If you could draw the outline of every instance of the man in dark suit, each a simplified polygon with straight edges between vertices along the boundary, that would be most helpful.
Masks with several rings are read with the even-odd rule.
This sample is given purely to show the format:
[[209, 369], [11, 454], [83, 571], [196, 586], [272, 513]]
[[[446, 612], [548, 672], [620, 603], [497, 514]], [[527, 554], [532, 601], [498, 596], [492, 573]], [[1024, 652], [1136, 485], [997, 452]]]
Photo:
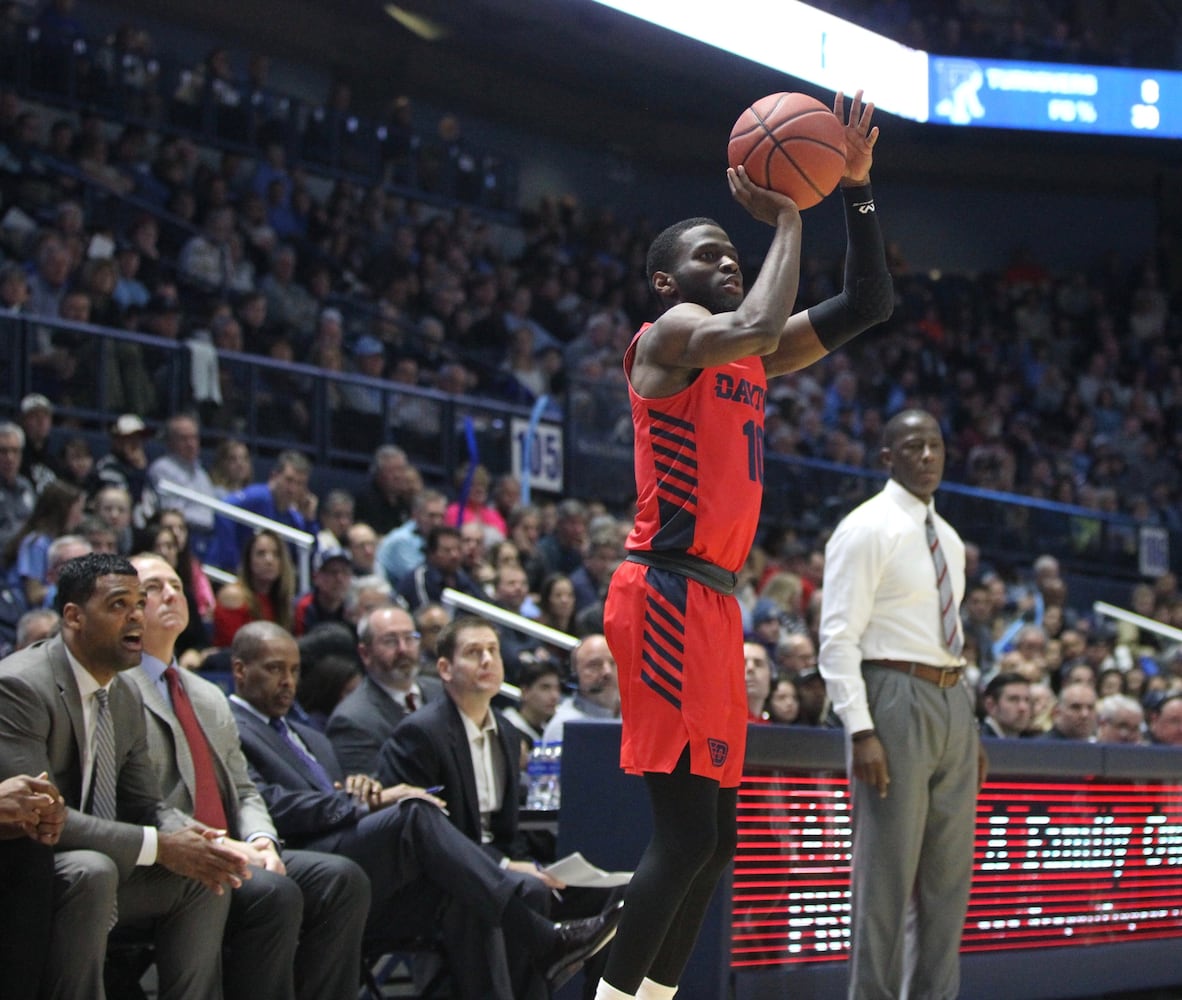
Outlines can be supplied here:
[[[520, 891], [536, 908], [548, 907], [552, 892], [565, 887], [540, 870], [529, 856], [529, 846], [519, 825], [520, 733], [491, 705], [505, 678], [498, 634], [492, 625], [479, 617], [464, 615], [447, 624], [438, 640], [438, 670], [447, 696], [405, 718], [379, 752], [378, 780], [442, 787], [448, 799], [450, 819], [457, 829], [520, 882]], [[564, 901], [563, 912], [571, 916], [598, 909], [611, 899], [600, 890], [573, 890]]]
[[[504, 870], [452, 826], [442, 810], [446, 803], [423, 788], [402, 784], [386, 787], [364, 775], [345, 776], [325, 735], [288, 719], [299, 676], [299, 650], [292, 636], [274, 623], [259, 621], [244, 626], [235, 637], [230, 653], [236, 693], [230, 698], [244, 750], [280, 834], [291, 845], [334, 852], [356, 859], [370, 877], [374, 896], [366, 938], [379, 947], [403, 928], [420, 933], [425, 917], [443, 905], [443, 942], [460, 997], [492, 996], [513, 1000], [543, 995], [566, 980], [613, 936], [618, 911], [555, 925], [526, 903], [520, 877]], [[504, 940], [512, 942], [515, 960], [519, 952], [539, 974], [522, 990], [520, 978], [508, 971]]]
[[523, 861], [525, 846], [518, 824], [520, 738], [516, 729], [491, 705], [503, 682], [504, 672], [497, 633], [491, 624], [474, 616], [460, 616], [443, 629], [438, 642], [438, 669], [447, 696], [406, 718], [379, 752], [377, 776], [382, 782], [443, 787], [448, 800], [451, 821], [470, 841], [481, 845], [496, 861], [523, 876], [529, 891], [548, 898], [551, 889], [560, 888], [547, 880], [531, 861]]
[[55, 859], [56, 909], [43, 988], [49, 995], [90, 1000], [104, 997], [103, 968], [108, 931], [117, 916], [119, 926], [150, 928], [153, 932], [161, 1000], [221, 997], [221, 944], [229, 903], [225, 889], [238, 887], [249, 874], [246, 856], [161, 801], [159, 784], [148, 754], [142, 705], [137, 689], [116, 675], [139, 664], [142, 648], [144, 596], [133, 566], [119, 556], [91, 553], [62, 566], [56, 601], [61, 620], [61, 635], [18, 652], [0, 664], [0, 717], [5, 720], [0, 749], [0, 776], [44, 773], [57, 786], [68, 808]]
[[346, 773], [375, 774], [378, 752], [401, 719], [426, 703], [442, 697], [442, 687], [438, 677], [419, 677], [420, 642], [413, 619], [404, 609], [392, 606], [377, 608], [358, 622], [358, 652], [366, 671], [365, 680], [338, 704], [328, 720], [326, 731], [340, 764]]
[[252, 879], [232, 894], [223, 950], [223, 981], [226, 1000], [289, 1000], [294, 996], [315, 1000], [350, 1000], [356, 995], [360, 978], [361, 937], [370, 904], [369, 880], [350, 859], [308, 851], [279, 850], [279, 839], [262, 798], [249, 776], [230, 707], [221, 688], [175, 664], [175, 643], [188, 625], [188, 607], [178, 573], [160, 556], [146, 554], [131, 558], [146, 594], [143, 658], [139, 668], [124, 675], [138, 686], [143, 699], [149, 747], [168, 804], [212, 826], [224, 828], [252, 863]]

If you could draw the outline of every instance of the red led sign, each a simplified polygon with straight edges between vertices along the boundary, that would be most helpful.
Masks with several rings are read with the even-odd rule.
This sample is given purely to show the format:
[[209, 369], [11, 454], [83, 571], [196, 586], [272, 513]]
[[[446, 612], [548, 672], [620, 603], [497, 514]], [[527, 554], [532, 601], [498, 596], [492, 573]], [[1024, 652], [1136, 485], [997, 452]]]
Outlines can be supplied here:
[[[1093, 943], [1182, 937], [1182, 785], [1143, 782], [1129, 783], [1080, 779], [1061, 783], [988, 781], [978, 803], [974, 851], [974, 876], [963, 942], [965, 953], [1037, 947], [1082, 946]], [[849, 946], [849, 869], [852, 838], [850, 806], [845, 778], [780, 772], [774, 775], [747, 775], [739, 794], [739, 845], [735, 863], [732, 905], [732, 966], [763, 967], [845, 960]]]

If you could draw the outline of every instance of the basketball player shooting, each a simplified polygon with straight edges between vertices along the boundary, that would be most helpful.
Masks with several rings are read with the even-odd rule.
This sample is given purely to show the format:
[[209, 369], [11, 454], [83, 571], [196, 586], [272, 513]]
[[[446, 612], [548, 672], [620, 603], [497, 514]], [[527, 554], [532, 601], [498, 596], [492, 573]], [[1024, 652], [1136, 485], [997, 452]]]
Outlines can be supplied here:
[[654, 832], [628, 889], [622, 920], [596, 994], [597, 1000], [673, 998], [716, 884], [735, 851], [737, 794], [745, 752], [747, 718], [740, 608], [732, 593], [756, 532], [762, 499], [764, 406], [768, 379], [808, 366], [891, 314], [893, 294], [870, 184], [870, 169], [879, 130], [871, 125], [874, 107], [858, 91], [845, 118], [844, 95], [837, 93], [832, 112], [844, 126], [847, 160], [840, 180], [848, 235], [843, 289], [832, 298], [793, 315], [800, 269], [801, 215], [791, 197], [752, 184], [743, 167], [726, 171], [732, 195], [754, 218], [774, 227], [774, 236], [756, 281], [746, 290], [737, 251], [720, 225], [706, 218], [689, 218], [658, 234], [649, 251], [646, 270], [665, 311], [638, 332], [624, 355], [634, 427], [638, 504], [626, 560], [613, 576], [606, 602], [605, 631], [619, 668], [623, 721], [621, 767], [644, 778], [650, 797]]

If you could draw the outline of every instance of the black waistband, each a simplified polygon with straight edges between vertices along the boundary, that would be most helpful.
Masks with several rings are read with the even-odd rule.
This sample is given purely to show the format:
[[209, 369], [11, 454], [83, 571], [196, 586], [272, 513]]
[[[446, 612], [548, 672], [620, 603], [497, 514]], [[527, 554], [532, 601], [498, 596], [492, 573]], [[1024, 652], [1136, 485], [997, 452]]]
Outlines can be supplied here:
[[724, 595], [733, 595], [737, 585], [738, 575], [698, 557], [683, 552], [643, 550], [644, 551], [630, 551], [625, 557], [627, 561], [673, 572], [694, 580]]

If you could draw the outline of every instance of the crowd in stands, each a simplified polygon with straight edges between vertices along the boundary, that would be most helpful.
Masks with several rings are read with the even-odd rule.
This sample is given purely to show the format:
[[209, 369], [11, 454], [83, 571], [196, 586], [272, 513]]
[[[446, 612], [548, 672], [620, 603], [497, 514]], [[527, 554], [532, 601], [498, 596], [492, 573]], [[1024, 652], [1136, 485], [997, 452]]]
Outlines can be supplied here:
[[[308, 662], [305, 678], [317, 688], [315, 710], [325, 719], [361, 673], [354, 652], [357, 624], [378, 607], [398, 607], [413, 616], [423, 640], [421, 670], [433, 673], [431, 634], [449, 619], [443, 593], [447, 588], [580, 639], [602, 633], [603, 600], [613, 571], [623, 558], [628, 521], [598, 503], [569, 498], [521, 503], [521, 486], [511, 474], [492, 475], [483, 465], [461, 472], [452, 491], [429, 487], [401, 448], [387, 443], [375, 451], [368, 480], [355, 492], [335, 487], [321, 501], [311, 490], [312, 464], [301, 451], [284, 451], [272, 460], [264, 478], [250, 479], [254, 463], [237, 440], [221, 451], [237, 454], [237, 476], [207, 472], [197, 445], [202, 431], [197, 417], [181, 413], [168, 420], [164, 442], [146, 442], [147, 428], [135, 415], [123, 415], [110, 426], [110, 448], [81, 485], [54, 476], [58, 456], [43, 449], [26, 457], [23, 444], [53, 421], [53, 404], [34, 393], [23, 399], [19, 421], [0, 424], [0, 537], [6, 575], [4, 617], [13, 646], [27, 643], [52, 626], [56, 575], [64, 562], [86, 551], [157, 553], [183, 579], [190, 624], [177, 641], [180, 663], [215, 673], [226, 670], [226, 653], [239, 629], [251, 621], [273, 621], [300, 639], [333, 628], [345, 645], [327, 648], [331, 684]], [[962, 611], [970, 677], [980, 692], [1014, 673], [1053, 696], [1082, 677], [1101, 694], [1118, 693], [1142, 701], [1182, 689], [1182, 646], [1148, 629], [1108, 623], [1073, 603], [1057, 558], [1045, 554], [1017, 572], [991, 566], [970, 534], [968, 546], [968, 585]], [[787, 529], [765, 534], [753, 549], [738, 586], [747, 638], [751, 720], [834, 726], [815, 663], [826, 530], [809, 539]], [[499, 629], [508, 682], [534, 684], [539, 666], [550, 666], [560, 683], [574, 689], [579, 678], [568, 649], [506, 625]], [[1127, 607], [1147, 620], [1182, 629], [1182, 596], [1174, 574], [1130, 585]], [[304, 584], [296, 573], [301, 551], [272, 528], [252, 529], [196, 502], [173, 503], [166, 481], [304, 533], [312, 545]]]
[[[624, 222], [606, 209], [588, 210], [571, 196], [548, 198], [520, 215], [521, 252], [511, 257], [484, 216], [461, 204], [449, 213], [432, 212], [394, 186], [318, 178], [315, 156], [290, 164], [283, 135], [260, 129], [255, 153], [199, 146], [179, 134], [85, 112], [54, 117], [7, 89], [0, 96], [0, 188], [5, 200], [0, 306], [7, 315], [53, 316], [190, 341], [196, 359], [214, 356], [213, 374], [192, 401], [208, 427], [241, 430], [243, 415], [231, 368], [216, 366], [217, 351], [232, 350], [424, 386], [530, 403], [540, 395], [585, 407], [591, 394], [572, 387], [619, 384], [619, 358], [634, 329], [653, 314], [641, 265], [651, 233], [644, 222]], [[1130, 274], [1114, 260], [1100, 259], [1092, 271], [1058, 272], [1020, 248], [992, 273], [932, 279], [907, 267], [903, 247], [891, 246], [898, 301], [891, 322], [849, 350], [774, 387], [768, 411], [768, 451], [873, 468], [882, 421], [904, 406], [918, 404], [941, 417], [949, 444], [949, 479], [1105, 511], [1122, 511], [1177, 531], [1182, 525], [1178, 463], [1182, 366], [1178, 353], [1177, 249], [1165, 237]], [[34, 390], [60, 405], [86, 405], [95, 390], [85, 336], [72, 330], [38, 331], [32, 358]], [[166, 396], [149, 352], [127, 342], [104, 372], [107, 406], [141, 420], [163, 422]], [[225, 105], [258, 106], [242, 95], [265, 92], [266, 59], [252, 58], [245, 77], [235, 76], [227, 49], [217, 49], [189, 82]], [[255, 401], [261, 425], [305, 430], [310, 417], [297, 376], [276, 379]], [[43, 49], [83, 33], [67, 0], [55, 0], [38, 21]], [[136, 198], [143, 208], [118, 224], [88, 194], [92, 185]], [[839, 262], [811, 261], [800, 306], [829, 295]], [[373, 400], [364, 388], [350, 386], [333, 401], [347, 415], [373, 415]], [[408, 99], [398, 100], [404, 135], [412, 133]], [[397, 155], [422, 153], [418, 134]], [[143, 472], [129, 483], [137, 507]], [[31, 449], [44, 447], [45, 435], [31, 435]], [[883, 17], [908, 6], [885, 3]], [[366, 307], [346, 318], [344, 303]], [[123, 49], [146, 44], [120, 36]], [[96, 472], [70, 474], [77, 485]]]
[[[190, 138], [89, 112], [57, 115], [6, 90], [0, 96], [0, 192], [9, 208], [1, 228], [0, 310], [133, 330], [192, 347], [193, 406], [213, 430], [242, 431], [244, 416], [235, 368], [217, 363], [218, 352], [234, 351], [413, 385], [530, 404], [541, 395], [587, 412], [589, 433], [618, 409], [622, 347], [654, 308], [642, 270], [650, 225], [556, 195], [520, 212], [514, 251], [485, 214], [461, 199], [444, 213], [380, 178], [371, 184], [320, 175], [315, 157], [292, 161], [284, 138], [262, 131], [254, 151], [198, 145]], [[1100, 255], [1090, 269], [1061, 271], [1019, 246], [991, 272], [933, 278], [907, 267], [905, 247], [891, 246], [897, 303], [892, 321], [848, 351], [777, 385], [768, 399], [768, 451], [874, 468], [881, 423], [905, 405], [920, 405], [939, 416], [949, 443], [949, 480], [1140, 518], [1176, 530], [1182, 526], [1177, 450], [1182, 441], [1182, 361], [1178, 346], [1179, 259], [1176, 241], [1165, 231], [1134, 268]], [[93, 403], [87, 339], [76, 331], [43, 329], [33, 349], [34, 389], [63, 406]], [[157, 422], [169, 417], [160, 362], [139, 344], [121, 343], [103, 374], [107, 407]], [[312, 418], [304, 379], [275, 373], [254, 400], [259, 429], [306, 435]], [[380, 405], [379, 393], [359, 384], [330, 391], [332, 415], [360, 438]], [[838, 281], [840, 261], [812, 260], [798, 302], [804, 307], [827, 296]], [[227, 49], [208, 58], [204, 77], [243, 90], [264, 71], [253, 59], [246, 78], [234, 74]], [[135, 197], [142, 210], [117, 217], [90, 196], [94, 185]], [[412, 399], [395, 417], [393, 432], [430, 434], [431, 410], [415, 411]], [[72, 4], [59, 0], [45, 14], [62, 20]]]
[[[190, 342], [195, 373], [211, 357], [213, 374], [190, 397], [191, 413], [173, 414], [149, 349], [126, 341], [102, 374], [107, 405], [120, 414], [108, 456], [90, 456], [81, 437], [47, 454], [51, 408], [93, 404], [93, 356], [85, 334], [73, 328], [39, 329], [30, 355], [34, 382], [18, 416], [26, 439], [24, 473], [38, 496], [52, 479], [78, 492], [51, 491], [31, 525], [13, 514], [8, 522], [10, 587], [32, 607], [44, 602], [47, 542], [78, 529], [78, 496], [127, 551], [134, 532], [154, 531], [170, 512], [153, 493], [143, 442], [153, 424], [167, 426], [169, 479], [238, 497], [248, 509], [287, 511], [289, 500], [270, 480], [251, 484], [250, 453], [235, 439], [220, 442], [226, 454], [204, 479], [193, 480], [200, 426], [230, 434], [242, 430], [244, 401], [218, 352], [237, 351], [419, 386], [529, 403], [541, 396], [601, 413], [621, 383], [619, 359], [635, 328], [653, 315], [642, 267], [649, 226], [557, 195], [521, 212], [515, 253], [451, 179], [452, 209], [438, 212], [405, 192], [434, 154], [411, 124], [409, 99], [395, 101], [405, 141], [376, 184], [327, 179], [314, 155], [289, 163], [290, 145], [280, 131], [249, 128], [253, 156], [215, 132], [204, 146], [174, 130], [139, 125], [141, 117], [52, 111], [7, 89], [0, 93], [0, 192], [8, 209], [1, 224], [0, 309], [10, 316], [52, 316]], [[1165, 233], [1131, 272], [1109, 257], [1088, 270], [1058, 271], [1020, 247], [991, 273], [933, 278], [910, 268], [898, 243], [889, 247], [897, 303], [892, 320], [855, 346], [772, 387], [767, 412], [768, 451], [873, 469], [883, 420], [906, 406], [920, 405], [940, 418], [949, 445], [949, 480], [1112, 513], [1182, 531], [1182, 391], [1176, 247]], [[553, 534], [483, 469], [425, 489], [416, 470], [399, 467], [354, 500], [374, 554], [362, 567], [379, 566], [404, 603], [439, 599], [436, 561], [454, 560], [450, 540], [416, 567], [416, 543], [437, 524], [479, 526], [516, 547], [542, 621], [567, 630], [608, 575], [619, 524], [595, 525], [586, 567], [588, 536], [565, 540], [562, 502]], [[276, 566], [265, 588], [247, 558], [240, 586], [214, 602], [208, 582], [194, 581], [203, 620], [221, 640], [217, 614], [295, 613], [284, 547], [274, 540]], [[192, 92], [230, 107], [265, 108], [267, 60], [253, 57], [244, 76], [235, 75], [228, 50], [217, 49], [187, 78]], [[306, 430], [310, 417], [299, 375], [275, 377], [254, 400], [261, 427]], [[216, 542], [216, 564], [237, 572], [248, 532], [232, 527], [216, 538], [208, 510], [184, 507], [187, 566]], [[333, 402], [359, 436], [375, 411], [372, 393], [362, 385], [343, 385]], [[42, 46], [83, 33], [67, 0], [54, 0], [38, 21]], [[813, 260], [802, 283], [800, 307], [831, 295], [841, 262]], [[137, 212], [117, 216], [91, 194], [94, 188], [136, 198]], [[573, 576], [577, 607], [541, 568]], [[149, 90], [152, 76], [131, 57], [117, 63]], [[97, 57], [87, 64], [95, 88], [115, 63]], [[885, 19], [922, 6], [887, 3], [874, 8]], [[11, 486], [10, 503], [33, 514], [23, 487]], [[132, 30], [116, 42], [126, 51], [148, 44]], [[461, 538], [466, 570], [485, 568]], [[328, 104], [348, 108], [347, 87]], [[100, 489], [124, 489], [127, 500], [101, 495]], [[293, 526], [313, 525], [314, 507]]]

